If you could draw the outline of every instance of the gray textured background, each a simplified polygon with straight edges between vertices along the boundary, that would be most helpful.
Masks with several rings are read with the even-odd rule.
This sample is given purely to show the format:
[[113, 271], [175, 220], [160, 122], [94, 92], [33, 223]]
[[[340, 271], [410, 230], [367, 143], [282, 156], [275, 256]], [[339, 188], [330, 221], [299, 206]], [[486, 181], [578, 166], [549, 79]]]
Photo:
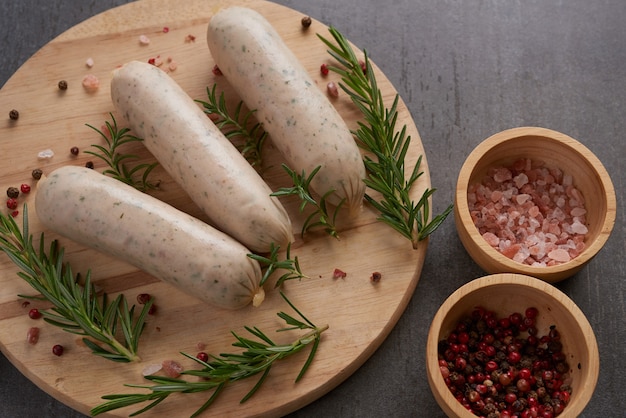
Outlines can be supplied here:
[[[599, 157], [611, 175], [617, 193], [617, 224], [606, 246], [587, 268], [576, 276], [558, 285], [586, 314], [595, 331], [601, 353], [601, 373], [595, 394], [583, 415], [587, 417], [623, 417], [626, 406], [622, 360], [626, 359], [624, 280], [626, 275], [623, 195], [625, 176], [623, 170], [626, 91], [626, 3], [622, 0], [462, 0], [282, 0], [278, 2], [334, 26], [368, 53], [393, 83], [411, 111], [423, 141], [431, 171], [432, 185], [438, 189], [433, 202], [438, 212], [452, 202], [457, 175], [465, 158], [481, 140], [503, 129], [527, 125], [541, 126], [561, 131], [581, 141]], [[440, 303], [460, 285], [484, 274], [463, 251], [451, 217], [432, 237], [421, 280], [403, 317], [379, 350], [351, 378], [330, 393], [291, 416], [296, 417], [332, 416], [351, 417], [443, 417], [429, 389], [424, 366], [425, 342], [429, 324]], [[127, 3], [123, 0], [0, 0], [0, 86], [5, 82], [30, 56], [56, 36], [76, 24], [108, 8]], [[21, 375], [4, 357], [0, 355], [0, 417], [82, 417], [50, 397]], [[7, 112], [11, 105], [0, 102], [0, 112]]]

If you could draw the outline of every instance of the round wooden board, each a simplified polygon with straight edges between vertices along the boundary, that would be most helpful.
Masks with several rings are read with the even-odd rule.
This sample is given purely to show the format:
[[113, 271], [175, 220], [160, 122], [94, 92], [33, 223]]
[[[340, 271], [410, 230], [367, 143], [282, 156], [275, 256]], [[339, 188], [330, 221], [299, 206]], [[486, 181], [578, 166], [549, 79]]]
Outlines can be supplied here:
[[[37, 186], [29, 173], [37, 166], [47, 173], [59, 166], [94, 161], [96, 170], [103, 171], [103, 164], [82, 151], [100, 142], [99, 136], [85, 124], [101, 127], [113, 110], [109, 93], [110, 70], [132, 59], [171, 58], [179, 66], [169, 74], [195, 99], [206, 100], [206, 89], [216, 83], [232, 105], [239, 101], [223, 78], [212, 74], [213, 63], [205, 41], [207, 22], [217, 9], [236, 3], [258, 10], [274, 25], [323, 90], [329, 80], [338, 81], [336, 75], [320, 76], [319, 65], [332, 60], [315, 33], [331, 38], [326, 26], [316, 20], [306, 32], [300, 25], [301, 13], [266, 1], [244, 1], [194, 0], [183, 3], [173, 0], [144, 0], [110, 10], [79, 24], [46, 45], [24, 64], [0, 91], [0, 107], [6, 116], [12, 107], [20, 111], [19, 121], [0, 121], [1, 188], [29, 183], [34, 191], [19, 198], [20, 204], [32, 202]], [[376, 219], [376, 214], [367, 204], [356, 218], [340, 220], [340, 240], [320, 232], [299, 236], [303, 218], [295, 199], [283, 199], [298, 237], [292, 248], [292, 256], [297, 256], [308, 279], [286, 283], [284, 293], [316, 325], [329, 325], [312, 366], [300, 382], [293, 383], [308, 353], [303, 352], [274, 366], [262, 389], [246, 403], [238, 403], [255, 382], [244, 381], [231, 385], [203, 416], [279, 416], [292, 412], [327, 393], [358, 369], [383, 342], [402, 314], [418, 283], [428, 242], [424, 240], [415, 251], [407, 240]], [[258, 326], [281, 344], [293, 341], [300, 334], [293, 332], [276, 334], [272, 331], [284, 325], [275, 313], [290, 310], [277, 291], [268, 286], [266, 301], [258, 308], [249, 307], [235, 312], [216, 310], [127, 265], [45, 231], [47, 241], [59, 237], [74, 271], [91, 270], [94, 278], [110, 296], [122, 291], [132, 302], [139, 293], [147, 292], [156, 297], [157, 314], [149, 317], [140, 345], [141, 363], [117, 364], [92, 355], [77, 336], [28, 317], [29, 308], [48, 306], [34, 301], [27, 307], [17, 295], [34, 293], [16, 274], [17, 270], [5, 255], [0, 256], [0, 349], [21, 372], [53, 397], [84, 413], [102, 402], [101, 395], [133, 391], [122, 385], [147, 383], [140, 375], [145, 366], [173, 358], [188, 368], [196, 366], [179, 352], [197, 353], [199, 343], [206, 344], [204, 351], [215, 354], [234, 350], [230, 330], [245, 335], [244, 326]], [[188, 395], [174, 395], [144, 416], [189, 416], [209, 397], [207, 393]], [[203, 220], [208, 220], [160, 168], [153, 175], [162, 180], [161, 189], [151, 194]], [[405, 105], [399, 101], [399, 126], [406, 124], [412, 143], [406, 162], [410, 169], [424, 152], [418, 132]], [[291, 183], [280, 167], [281, 159], [270, 144], [265, 150], [266, 170], [263, 175], [274, 190]], [[333, 101], [352, 129], [361, 116], [344, 94]], [[423, 175], [412, 193], [416, 201], [431, 184], [425, 156], [422, 160]], [[387, 78], [375, 67], [380, 88], [389, 105], [397, 93]], [[87, 73], [95, 74], [102, 84], [96, 93], [87, 93], [80, 84]], [[31, 326], [41, 327], [41, 338], [36, 346], [26, 343], [26, 333]], [[37, 238], [43, 229], [37, 219], [33, 205], [29, 205], [31, 231]], [[153, 160], [140, 143], [127, 150], [138, 154], [143, 161]], [[51, 160], [38, 160], [37, 152], [50, 148], [56, 153]], [[51, 354], [53, 344], [63, 344], [66, 353], [60, 358]], [[138, 408], [116, 410], [111, 416], [126, 416]], [[56, 87], [59, 80], [67, 80], [69, 87], [64, 93]], [[344, 279], [332, 278], [336, 268], [348, 273]], [[373, 272], [381, 272], [382, 278], [377, 284], [369, 280]], [[139, 43], [139, 35], [149, 36], [150, 45]], [[69, 154], [72, 146], [81, 148], [78, 157]], [[85, 65], [89, 57], [95, 62], [91, 69]]]

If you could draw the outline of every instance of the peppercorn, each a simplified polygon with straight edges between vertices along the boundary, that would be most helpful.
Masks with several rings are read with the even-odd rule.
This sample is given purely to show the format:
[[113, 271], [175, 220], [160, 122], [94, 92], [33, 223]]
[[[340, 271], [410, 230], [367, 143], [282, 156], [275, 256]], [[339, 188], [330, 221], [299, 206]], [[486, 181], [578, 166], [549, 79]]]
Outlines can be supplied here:
[[52, 349], [52, 353], [57, 356], [61, 356], [62, 355], [64, 351], [64, 347], [61, 345], [58, 344], [54, 345]]
[[43, 173], [41, 169], [34, 169], [33, 171], [32, 169], [31, 176], [34, 178], [32, 179], [38, 180], [42, 177]]
[[63, 91], [66, 90], [67, 90], [68, 86], [67, 81], [65, 80], [60, 80], [58, 83], [58, 88]]
[[377, 283], [381, 280], [382, 276], [380, 272], [374, 272], [373, 274], [372, 272], [371, 280], [372, 282]]
[[7, 190], [7, 196], [14, 199], [18, 197], [19, 195], [19, 189], [15, 187], [9, 187]]
[[93, 169], [94, 167], [94, 163], [92, 161], [88, 161], [87, 163], [86, 161], [85, 167], [88, 168]]
[[17, 120], [19, 117], [19, 113], [16, 109], [12, 109], [9, 113], [9, 118], [12, 120]]
[[307, 16], [304, 16], [301, 20], [301, 24], [304, 29], [310, 28], [312, 21], [311, 17]]
[[18, 204], [17, 200], [13, 198], [9, 198], [6, 203], [7, 207], [8, 208], [12, 210], [16, 209], [18, 205]]
[[75, 146], [70, 149], [70, 153], [75, 156], [79, 154], [79, 148]]

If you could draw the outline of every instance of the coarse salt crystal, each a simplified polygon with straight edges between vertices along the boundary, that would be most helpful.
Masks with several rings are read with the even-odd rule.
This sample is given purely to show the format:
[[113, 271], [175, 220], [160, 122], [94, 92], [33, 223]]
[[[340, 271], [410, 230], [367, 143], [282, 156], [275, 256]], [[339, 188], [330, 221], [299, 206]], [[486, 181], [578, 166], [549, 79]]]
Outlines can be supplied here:
[[571, 258], [569, 254], [565, 249], [558, 248], [553, 250], [548, 253], [548, 257], [553, 260], [560, 262], [566, 262], [570, 261]]
[[487, 232], [482, 235], [484, 239], [488, 242], [489, 245], [493, 247], [497, 247], [500, 241], [498, 237], [494, 234], [490, 232]]
[[571, 229], [573, 233], [583, 235], [588, 233], [588, 228], [584, 225], [578, 221], [576, 221], [571, 225]]
[[53, 150], [49, 149], [47, 149], [40, 151], [38, 154], [38, 159], [42, 160], [51, 158], [55, 155], [54, 154]]
[[87, 59], [85, 63], [88, 68], [92, 68], [94, 65], [94, 61], [91, 57]]
[[92, 74], [88, 74], [83, 78], [82, 83], [83, 86], [87, 91], [92, 92], [98, 89], [100, 84], [100, 83], [99, 79], [94, 75]]
[[142, 375], [145, 376], [152, 375], [158, 372], [162, 369], [162, 365], [160, 364], [148, 364], [142, 371]]
[[142, 34], [142, 35], [139, 36], [139, 43], [142, 45], [146, 45], [150, 44], [150, 40], [147, 36]]

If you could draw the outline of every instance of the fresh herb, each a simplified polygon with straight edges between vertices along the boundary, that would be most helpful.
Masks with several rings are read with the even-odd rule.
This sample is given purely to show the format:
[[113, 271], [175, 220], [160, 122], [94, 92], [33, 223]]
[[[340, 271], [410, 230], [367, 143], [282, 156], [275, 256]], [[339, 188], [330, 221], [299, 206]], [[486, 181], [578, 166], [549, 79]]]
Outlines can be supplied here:
[[277, 288], [281, 286], [285, 281], [305, 278], [309, 277], [302, 273], [297, 255], [293, 260], [290, 255], [291, 243], [288, 244], [286, 251], [285, 260], [280, 261], [278, 257], [280, 246], [276, 246], [272, 242], [269, 256], [267, 257], [255, 254], [249, 254], [248, 257], [252, 258], [260, 263], [261, 267], [266, 269], [260, 282], [260, 286], [263, 286], [264, 284], [273, 273], [278, 270], [286, 270], [286, 273], [279, 277], [274, 287]]
[[[33, 247], [33, 236], [29, 233], [28, 210], [24, 204], [22, 230], [14, 219], [0, 213], [0, 248], [21, 271], [16, 273], [42, 296], [19, 296], [32, 299], [44, 299], [54, 306], [49, 310], [42, 312], [46, 322], [59, 327], [68, 332], [84, 336], [83, 341], [95, 354], [117, 362], [127, 362], [139, 360], [137, 354], [139, 338], [144, 328], [146, 316], [152, 303], [148, 302], [136, 317], [134, 304], [129, 310], [127, 300], [121, 294], [110, 303], [105, 293], [99, 298], [88, 271], [82, 286], [73, 274], [69, 264], [63, 260], [64, 250], [56, 240], [52, 241], [46, 253], [43, 233], [41, 234], [38, 248]], [[123, 335], [123, 342], [115, 338], [119, 334]]]
[[137, 164], [129, 168], [127, 164], [131, 161], [140, 158], [136, 155], [123, 153], [118, 150], [122, 145], [133, 142], [140, 142], [144, 140], [130, 134], [130, 128], [125, 128], [119, 129], [113, 114], [110, 114], [113, 123], [106, 121], [106, 132], [103, 132], [91, 125], [86, 125], [99, 133], [106, 143], [106, 147], [98, 144], [91, 144], [99, 151], [85, 151], [85, 153], [93, 155], [101, 159], [108, 165], [109, 169], [104, 170], [103, 174], [108, 175], [141, 191], [158, 188], [158, 184], [148, 181], [148, 176], [158, 164], [157, 162]]
[[226, 100], [223, 92], [217, 98], [216, 91], [216, 83], [211, 89], [207, 88], [208, 102], [197, 100], [204, 108], [205, 113], [215, 117], [214, 122], [219, 129], [231, 140], [236, 137], [242, 138], [244, 143], [237, 148], [252, 166], [260, 167], [262, 162], [261, 150], [268, 135], [263, 129], [262, 124], [257, 122], [249, 128], [251, 118], [256, 110], [251, 110], [244, 113], [242, 111], [244, 105], [242, 100], [237, 104], [233, 116], [231, 116], [226, 104]]
[[283, 312], [277, 314], [288, 326], [280, 329], [276, 332], [295, 330], [310, 330], [290, 344], [277, 344], [266, 334], [257, 328], [244, 327], [256, 339], [249, 339], [232, 332], [236, 340], [231, 346], [246, 349], [240, 353], [224, 353], [209, 357], [213, 359], [206, 362], [188, 354], [180, 353], [201, 365], [203, 369], [185, 370], [182, 375], [193, 376], [201, 379], [192, 381], [155, 375], [145, 376], [155, 385], [139, 385], [127, 384], [128, 387], [147, 389], [151, 393], [143, 394], [134, 393], [106, 395], [102, 397], [106, 402], [92, 409], [91, 414], [96, 415], [116, 409], [141, 403], [150, 402], [147, 406], [129, 415], [136, 416], [154, 407], [174, 393], [191, 393], [213, 391], [208, 399], [192, 416], [196, 416], [209, 408], [222, 391], [231, 383], [261, 374], [260, 378], [248, 393], [242, 398], [241, 403], [247, 401], [264, 383], [274, 363], [299, 352], [310, 344], [311, 350], [295, 381], [299, 381], [308, 369], [314, 358], [323, 332], [328, 329], [328, 326], [318, 327], [308, 320], [281, 292], [283, 298], [301, 319], [296, 318]]
[[291, 178], [294, 185], [293, 187], [281, 188], [276, 192], [272, 193], [272, 196], [286, 196], [295, 195], [299, 197], [301, 201], [299, 209], [302, 214], [308, 204], [312, 205], [315, 209], [305, 220], [301, 232], [302, 237], [310, 228], [323, 227], [326, 232], [333, 237], [338, 238], [338, 231], [336, 227], [336, 219], [340, 209], [345, 202], [345, 198], [335, 207], [332, 215], [329, 211], [327, 203], [327, 197], [334, 193], [333, 188], [320, 197], [319, 203], [311, 194], [310, 189], [310, 184], [322, 166], [317, 166], [308, 177], [303, 169], [300, 175], [286, 165], [281, 165]]
[[417, 161], [409, 177], [405, 180], [405, 158], [410, 145], [411, 138], [406, 134], [406, 126], [396, 131], [398, 114], [397, 109], [399, 98], [397, 94], [390, 108], [386, 108], [382, 94], [378, 87], [374, 72], [366, 52], [364, 52], [364, 61], [360, 61], [344, 36], [334, 28], [328, 28], [337, 45], [319, 35], [318, 36], [329, 49], [329, 53], [341, 66], [331, 66], [330, 69], [341, 76], [340, 86], [364, 115], [365, 123], [359, 122], [357, 130], [353, 132], [361, 148], [374, 157], [363, 157], [368, 176], [364, 181], [367, 186], [381, 195], [380, 201], [366, 193], [365, 199], [380, 213], [379, 220], [389, 225], [412, 242], [413, 248], [417, 248], [418, 242], [429, 236], [446, 218], [452, 210], [453, 206], [448, 206], [444, 212], [434, 217], [430, 222], [430, 206], [429, 199], [436, 189], [426, 189], [417, 203], [411, 199], [410, 191], [416, 181], [423, 173], [420, 169], [422, 155]]

